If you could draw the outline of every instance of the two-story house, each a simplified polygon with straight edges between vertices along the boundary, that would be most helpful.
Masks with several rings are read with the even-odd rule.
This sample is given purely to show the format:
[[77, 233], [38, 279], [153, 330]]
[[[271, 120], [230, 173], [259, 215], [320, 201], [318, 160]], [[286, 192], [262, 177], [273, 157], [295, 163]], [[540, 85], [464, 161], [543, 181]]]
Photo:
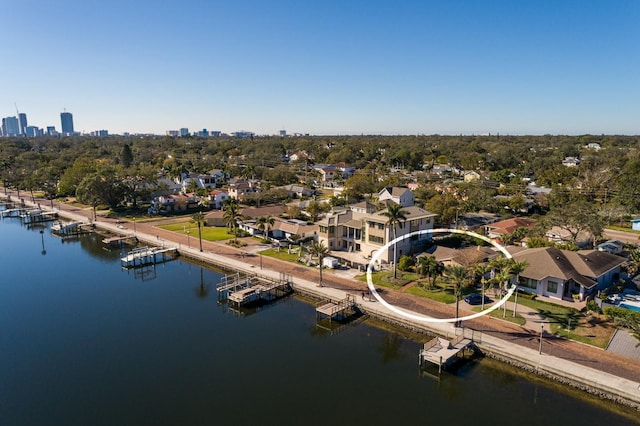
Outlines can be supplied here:
[[[370, 213], [353, 210], [346, 210], [328, 214], [318, 222], [318, 241], [322, 243], [332, 251], [332, 256], [342, 258], [347, 264], [358, 265], [366, 265], [375, 253], [395, 238], [402, 237], [414, 232], [433, 229], [434, 219], [437, 215], [416, 206], [403, 207], [407, 220], [397, 225], [394, 232], [389, 223], [389, 218], [382, 214], [385, 210], [374, 213]], [[397, 258], [418, 251], [430, 235], [422, 234], [403, 239], [397, 243]], [[379, 258], [381, 262], [386, 264], [393, 262], [393, 247], [389, 247]], [[344, 256], [339, 252], [345, 252]]]
[[379, 192], [378, 197], [379, 201], [382, 202], [389, 200], [404, 207], [413, 206], [414, 204], [414, 196], [412, 192], [406, 187], [385, 187]]
[[230, 179], [229, 184], [228, 193], [230, 198], [241, 200], [246, 194], [255, 193], [255, 187], [253, 182], [242, 179]]

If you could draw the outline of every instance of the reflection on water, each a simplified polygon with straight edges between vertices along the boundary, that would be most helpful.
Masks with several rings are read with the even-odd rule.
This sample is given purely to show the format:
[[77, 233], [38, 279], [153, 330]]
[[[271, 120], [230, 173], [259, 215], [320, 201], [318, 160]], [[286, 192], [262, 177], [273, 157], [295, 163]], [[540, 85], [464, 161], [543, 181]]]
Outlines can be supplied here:
[[6, 219], [0, 225], [0, 258], [4, 267], [0, 287], [0, 420], [6, 425], [83, 424], [189, 425], [194, 424], [326, 424], [330, 422], [369, 424], [435, 424], [464, 425], [488, 423], [500, 425], [581, 424], [636, 424], [635, 416], [609, 403], [597, 404], [540, 379], [525, 375], [492, 361], [474, 359], [437, 378], [417, 367], [419, 344], [406, 333], [374, 327], [365, 319], [324, 329], [316, 324], [315, 307], [294, 296], [233, 311], [215, 298], [215, 286], [222, 275], [212, 270], [179, 260], [138, 271], [120, 269], [120, 250], [105, 250], [98, 235], [86, 235], [62, 242], [47, 230], [25, 229], [18, 220]]

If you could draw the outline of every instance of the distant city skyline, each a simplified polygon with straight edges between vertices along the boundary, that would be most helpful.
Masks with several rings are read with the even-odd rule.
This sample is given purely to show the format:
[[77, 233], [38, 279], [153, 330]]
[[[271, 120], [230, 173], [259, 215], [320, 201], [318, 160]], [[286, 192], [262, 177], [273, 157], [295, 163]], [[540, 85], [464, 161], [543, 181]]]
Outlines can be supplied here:
[[314, 135], [359, 134], [640, 134], [640, 85], [637, 81], [640, 58], [636, 51], [640, 36], [640, 2], [621, 0], [512, 2], [503, 0], [481, 2], [461, 1], [339, 2], [330, 0], [319, 3], [278, 1], [204, 2], [191, 0], [165, 4], [147, 0], [98, 2], [29, 0], [4, 4], [1, 31], [4, 58], [16, 58], [0, 68], [0, 79], [5, 83], [0, 101], [0, 117], [13, 116], [14, 101], [28, 116], [28, 125], [60, 126], [58, 114], [66, 109], [74, 112], [74, 131], [87, 133], [107, 128], [110, 133], [163, 133], [187, 127], [192, 132], [208, 129], [228, 133], [245, 130], [256, 134], [307, 133]]

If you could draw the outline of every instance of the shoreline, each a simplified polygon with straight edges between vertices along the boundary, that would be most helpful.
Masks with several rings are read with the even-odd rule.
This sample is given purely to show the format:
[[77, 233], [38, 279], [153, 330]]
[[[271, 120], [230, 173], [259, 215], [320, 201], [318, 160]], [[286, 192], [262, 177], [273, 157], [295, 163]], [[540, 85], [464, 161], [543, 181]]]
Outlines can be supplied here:
[[[459, 330], [473, 337], [476, 346], [483, 355], [563, 384], [640, 411], [640, 382], [631, 380], [543, 352], [531, 349], [468, 327], [457, 329], [451, 323], [423, 323], [405, 318], [388, 310], [375, 301], [356, 299], [356, 304], [361, 311], [378, 320], [421, 334], [435, 335], [451, 339]], [[179, 242], [145, 232], [141, 232], [134, 229], [133, 234], [143, 243], [156, 246], [161, 245], [178, 248], [179, 255], [228, 270], [235, 270], [272, 279], [280, 279], [282, 272], [271, 269], [260, 269], [248, 262], [235, 258], [208, 250], [200, 252], [197, 248], [185, 247]], [[326, 286], [320, 287], [314, 282], [290, 273], [289, 277], [293, 289], [296, 293], [315, 299], [334, 301], [342, 300], [351, 292]], [[22, 199], [25, 205], [39, 208], [46, 211], [56, 210], [61, 218], [87, 222], [86, 210], [78, 209], [73, 210], [53, 209], [46, 205]], [[102, 218], [93, 222], [97, 227], [118, 235], [131, 235], [133, 230], [120, 226], [114, 221]], [[16, 202], [15, 195], [0, 193], [0, 198]], [[154, 227], [147, 223], [146, 228]]]

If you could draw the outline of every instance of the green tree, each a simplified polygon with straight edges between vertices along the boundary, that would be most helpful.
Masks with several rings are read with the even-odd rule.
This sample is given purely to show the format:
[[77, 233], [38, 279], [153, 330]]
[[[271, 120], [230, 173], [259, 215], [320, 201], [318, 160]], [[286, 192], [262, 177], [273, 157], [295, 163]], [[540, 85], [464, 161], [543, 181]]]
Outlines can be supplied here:
[[196, 223], [198, 228], [199, 248], [200, 252], [202, 252], [203, 251], [202, 240], [201, 228], [206, 222], [204, 214], [201, 212], [197, 212], [193, 214], [192, 214], [191, 218], [192, 222]]
[[125, 143], [122, 149], [120, 157], [120, 161], [123, 167], [126, 168], [130, 167], [133, 161], [133, 156], [130, 145]]
[[453, 265], [445, 267], [445, 280], [453, 287], [453, 291], [456, 299], [455, 315], [456, 321], [455, 326], [460, 327], [459, 314], [459, 303], [464, 286], [468, 284], [470, 277], [469, 271], [466, 267], [459, 265]]
[[[402, 206], [398, 204], [389, 204], [386, 211], [381, 213], [384, 217], [385, 215], [388, 219], [388, 224], [392, 240], [395, 240], [396, 236], [396, 229], [398, 225], [402, 226], [402, 224], [406, 221], [408, 212], [402, 209]], [[394, 279], [398, 278], [397, 277], [397, 251], [396, 253], [397, 244], [398, 243], [394, 242], [394, 252], [393, 256], [394, 268]]]
[[264, 236], [265, 240], [269, 238], [269, 232], [271, 227], [275, 224], [275, 220], [272, 216], [268, 215], [266, 215], [258, 218], [256, 222], [256, 226], [261, 230], [263, 231]]
[[87, 175], [81, 182], [75, 194], [81, 202], [90, 204], [94, 206], [94, 214], [97, 203], [102, 203], [114, 210], [124, 200], [124, 192], [122, 187], [121, 180], [117, 175], [114, 169], [110, 167], [105, 167], [96, 172]]
[[96, 160], [89, 158], [84, 157], [76, 159], [72, 166], [66, 169], [61, 176], [58, 188], [58, 193], [61, 195], [75, 195], [77, 187], [82, 181], [86, 177], [92, 173], [95, 173], [98, 169]]
[[481, 306], [481, 310], [484, 310], [484, 300], [485, 292], [487, 289], [487, 282], [488, 284], [487, 274], [492, 270], [491, 266], [487, 263], [478, 263], [474, 268], [473, 272], [476, 278], [479, 279], [481, 286], [481, 293], [482, 297]]
[[233, 233], [234, 237], [234, 243], [237, 243], [237, 223], [240, 218], [239, 205], [237, 200], [233, 198], [229, 198], [224, 201], [222, 208], [224, 212], [223, 214], [223, 218]]
[[319, 286], [322, 287], [323, 285], [323, 277], [322, 273], [323, 267], [323, 260], [325, 256], [329, 253], [329, 249], [321, 242], [316, 242], [309, 247], [309, 251], [314, 258], [315, 256], [318, 260], [319, 274]]
[[313, 222], [317, 221], [320, 214], [328, 212], [331, 208], [330, 204], [326, 203], [321, 203], [313, 199], [304, 210], [311, 216]]

